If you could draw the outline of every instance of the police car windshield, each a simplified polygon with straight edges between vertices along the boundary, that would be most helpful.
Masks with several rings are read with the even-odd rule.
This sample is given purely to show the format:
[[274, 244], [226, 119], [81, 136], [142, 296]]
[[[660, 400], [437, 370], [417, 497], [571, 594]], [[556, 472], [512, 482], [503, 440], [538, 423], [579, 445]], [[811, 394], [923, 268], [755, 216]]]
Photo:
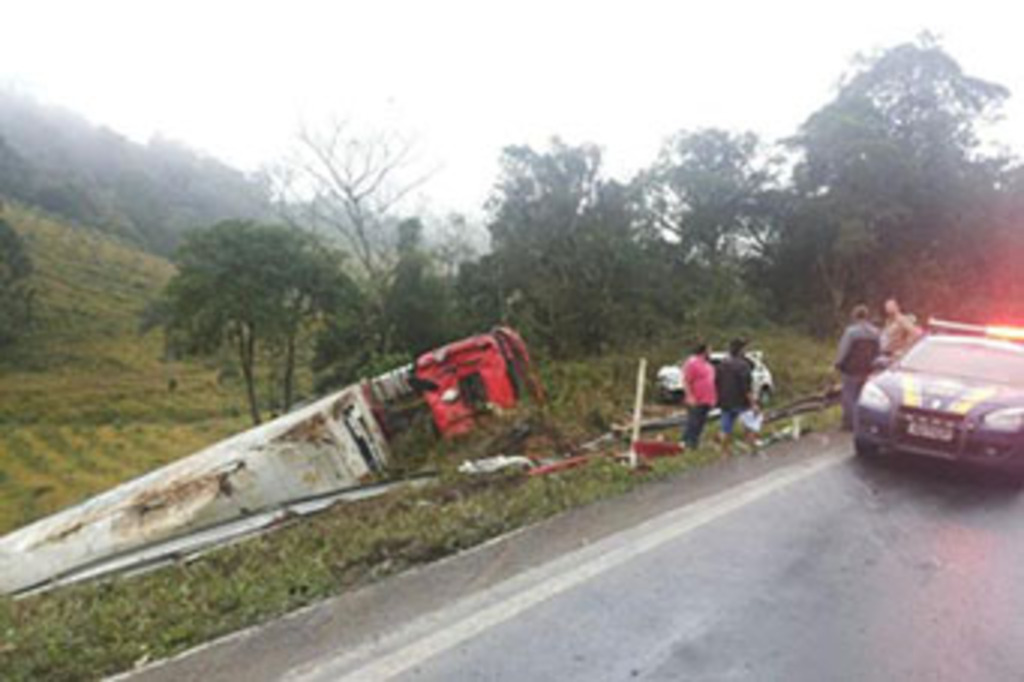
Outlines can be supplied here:
[[942, 338], [934, 340], [926, 339], [912, 349], [900, 364], [902, 369], [917, 372], [950, 375], [1001, 384], [1024, 385], [1024, 350], [976, 341]]

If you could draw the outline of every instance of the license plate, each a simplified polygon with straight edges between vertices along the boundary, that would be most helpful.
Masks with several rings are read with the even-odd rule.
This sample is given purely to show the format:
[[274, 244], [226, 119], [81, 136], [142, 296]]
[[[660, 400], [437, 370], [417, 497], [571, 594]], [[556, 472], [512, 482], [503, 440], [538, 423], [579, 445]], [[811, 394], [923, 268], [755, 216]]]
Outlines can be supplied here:
[[919, 422], [910, 422], [907, 427], [907, 433], [912, 436], [924, 439], [942, 442], [951, 442], [954, 438], [955, 433], [953, 427], [949, 425], [939, 423]]

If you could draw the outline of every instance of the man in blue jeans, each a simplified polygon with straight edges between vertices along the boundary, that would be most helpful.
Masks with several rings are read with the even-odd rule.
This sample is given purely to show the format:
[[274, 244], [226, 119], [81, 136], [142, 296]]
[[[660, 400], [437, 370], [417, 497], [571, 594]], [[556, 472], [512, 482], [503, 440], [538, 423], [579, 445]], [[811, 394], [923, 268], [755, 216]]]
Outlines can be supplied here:
[[[744, 351], [747, 344], [747, 340], [738, 338], [730, 343], [728, 356], [716, 368], [716, 384], [718, 399], [718, 405], [721, 411], [720, 420], [722, 447], [726, 455], [730, 454], [735, 426], [744, 412], [757, 408], [753, 393], [752, 368], [751, 362], [745, 357]], [[756, 433], [748, 432], [748, 439], [752, 441], [758, 437]]]

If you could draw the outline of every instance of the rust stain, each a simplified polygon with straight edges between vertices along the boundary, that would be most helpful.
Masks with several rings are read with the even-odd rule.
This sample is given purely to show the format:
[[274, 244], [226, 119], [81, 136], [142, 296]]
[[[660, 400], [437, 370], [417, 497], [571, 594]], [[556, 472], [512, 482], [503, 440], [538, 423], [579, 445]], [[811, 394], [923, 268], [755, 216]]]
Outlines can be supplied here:
[[317, 414], [296, 425], [274, 440], [278, 442], [289, 442], [323, 444], [331, 444], [333, 440], [327, 424], [327, 420], [323, 414]]
[[246, 467], [245, 462], [240, 461], [232, 469], [202, 475], [198, 477], [175, 481], [161, 488], [144, 490], [126, 502], [121, 508], [123, 512], [114, 524], [115, 532], [131, 535], [138, 533], [149, 535], [170, 528], [185, 527], [196, 514], [219, 497], [231, 497], [236, 490], [231, 478]]
[[86, 521], [76, 521], [76, 522], [58, 529], [44, 538], [33, 546], [34, 547], [44, 544], [58, 542], [81, 530], [85, 526]]
[[339, 399], [335, 401], [331, 407], [331, 415], [335, 420], [339, 420], [343, 418], [345, 410], [354, 404], [350, 397], [346, 395], [342, 395]]

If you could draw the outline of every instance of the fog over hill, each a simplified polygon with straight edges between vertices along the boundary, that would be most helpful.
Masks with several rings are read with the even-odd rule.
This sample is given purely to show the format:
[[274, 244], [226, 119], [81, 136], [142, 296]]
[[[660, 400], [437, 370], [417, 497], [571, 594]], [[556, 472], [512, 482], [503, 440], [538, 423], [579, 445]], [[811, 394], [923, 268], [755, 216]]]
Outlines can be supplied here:
[[38, 207], [79, 224], [95, 227], [155, 252], [169, 253], [185, 230], [229, 218], [261, 218], [271, 213], [267, 191], [258, 181], [214, 158], [157, 135], [146, 144], [139, 144], [105, 127], [97, 126], [71, 111], [49, 106], [23, 94], [0, 89], [0, 195]]

